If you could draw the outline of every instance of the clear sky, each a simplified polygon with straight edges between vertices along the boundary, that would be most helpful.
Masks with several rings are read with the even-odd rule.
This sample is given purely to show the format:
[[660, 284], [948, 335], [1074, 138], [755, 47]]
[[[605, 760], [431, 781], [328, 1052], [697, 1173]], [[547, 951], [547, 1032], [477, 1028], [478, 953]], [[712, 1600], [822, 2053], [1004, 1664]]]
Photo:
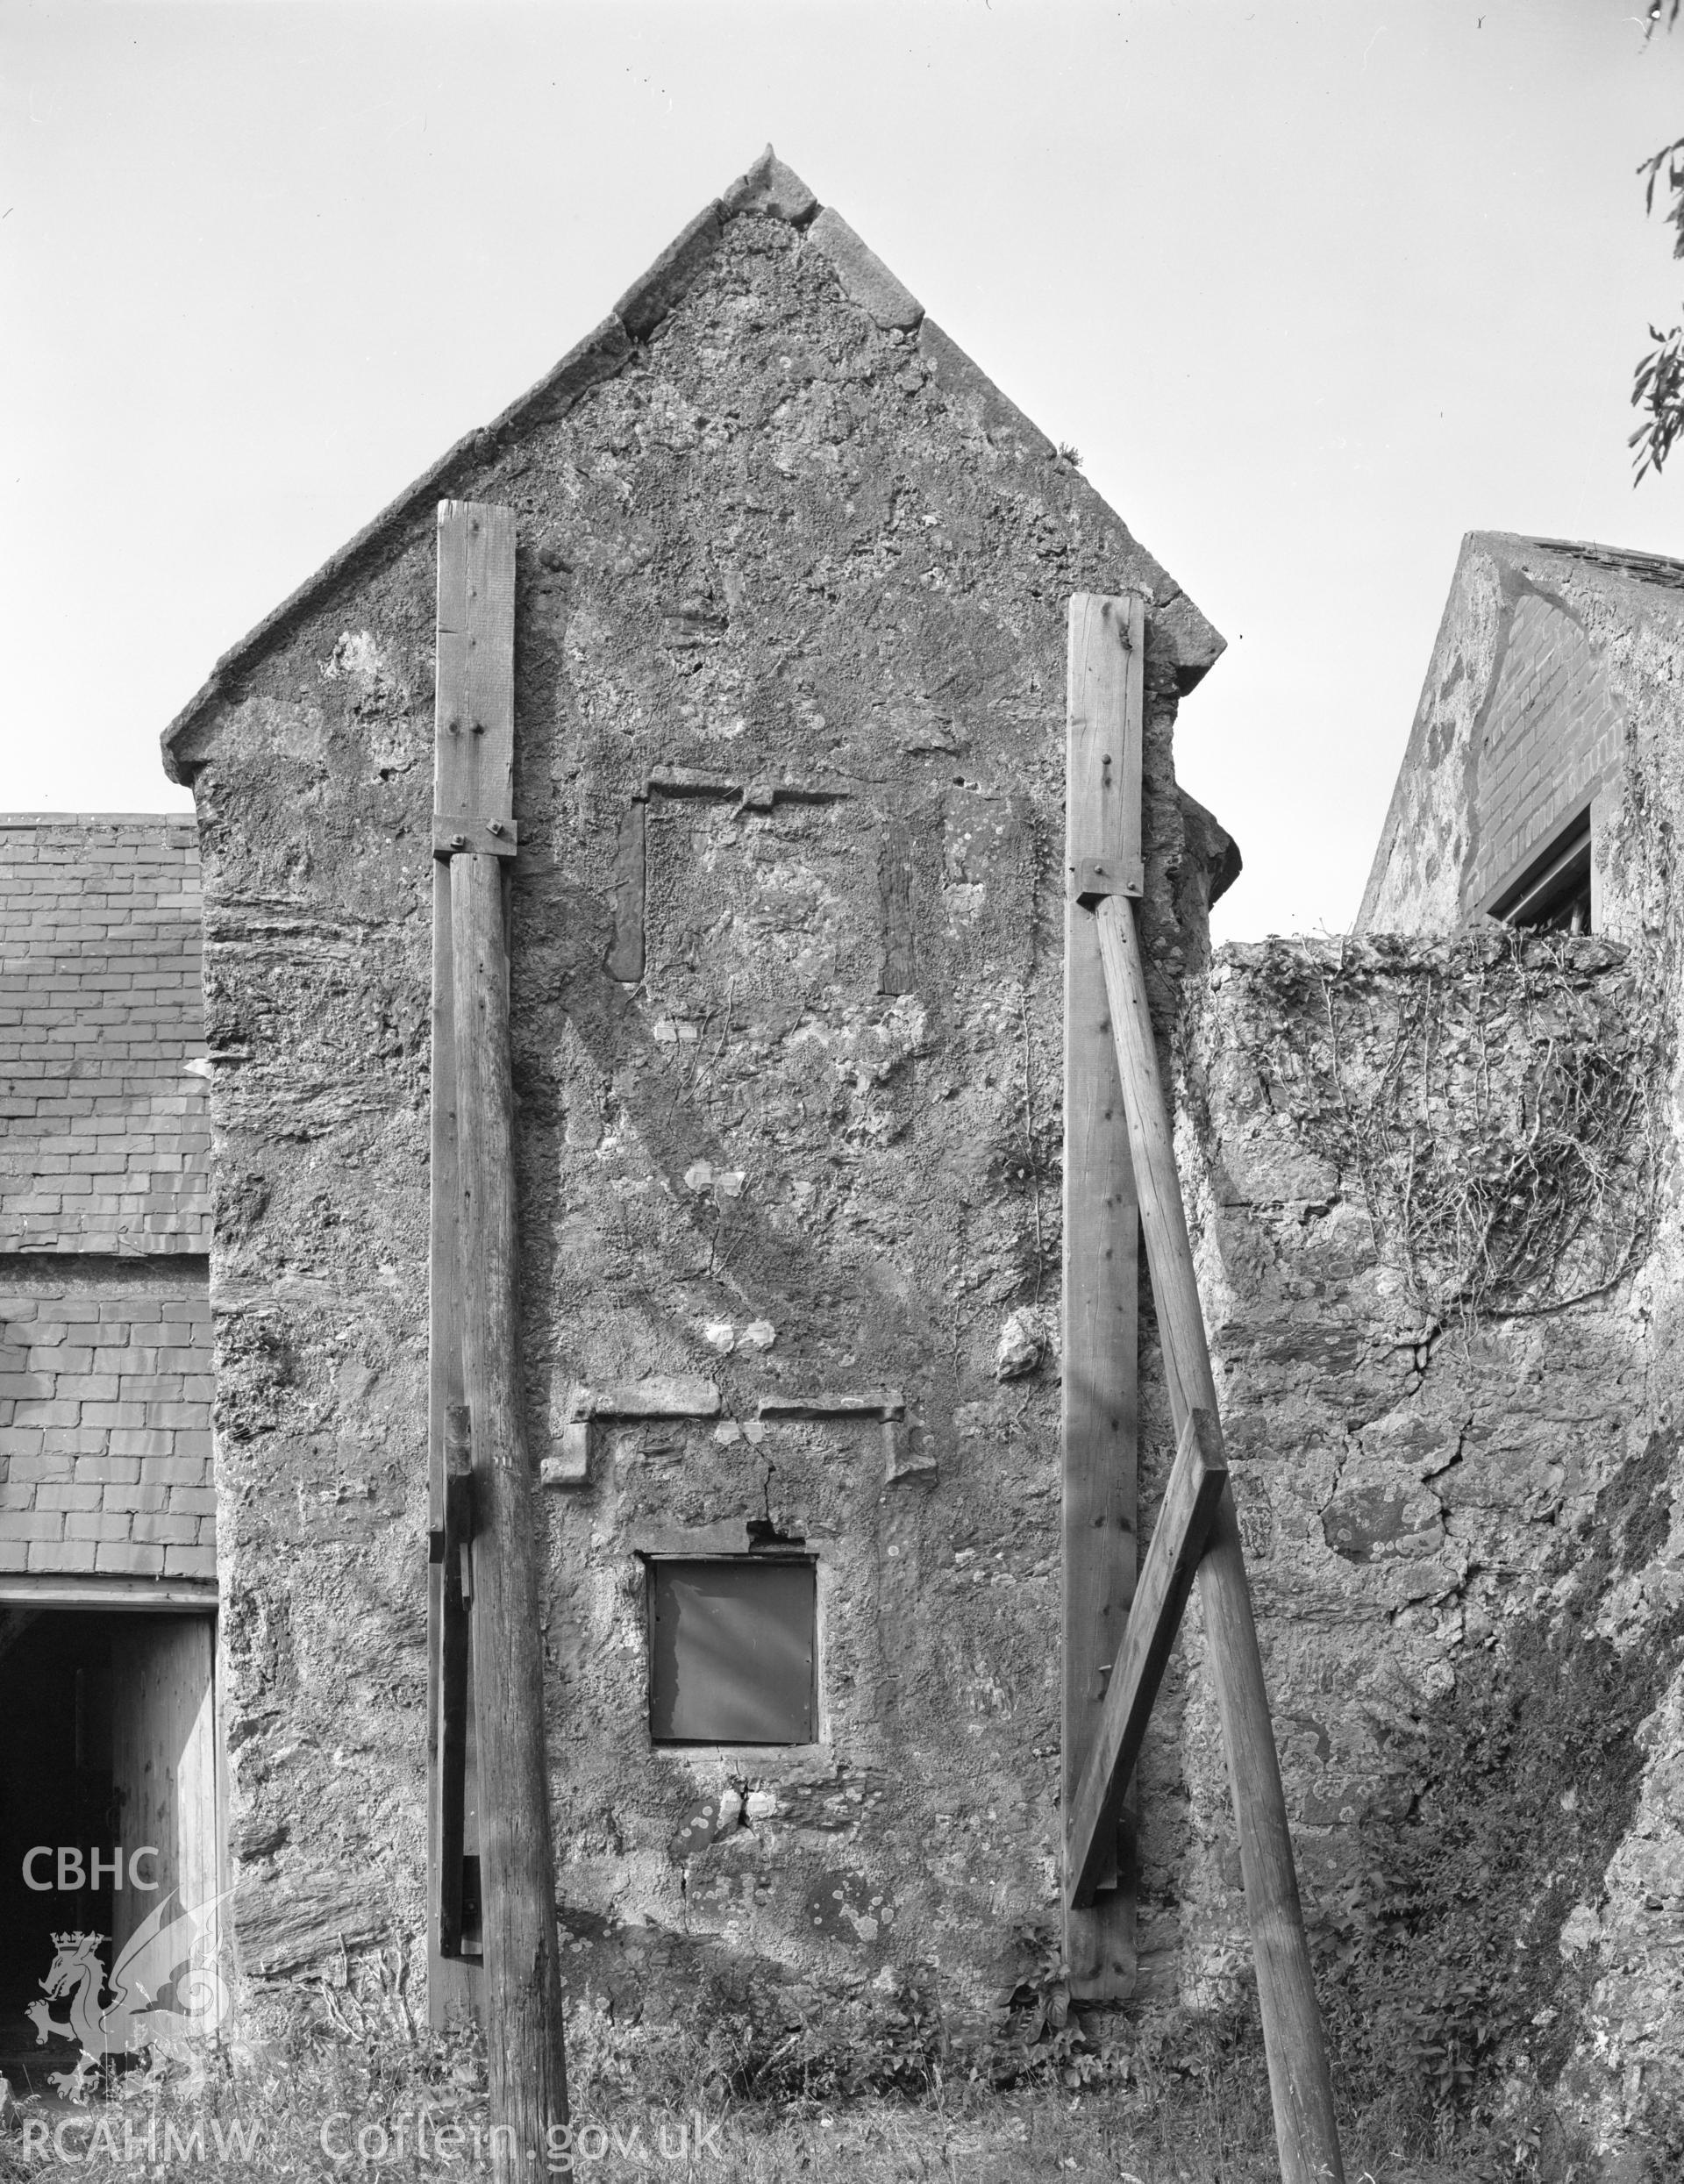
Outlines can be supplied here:
[[1631, 490], [1630, 373], [1650, 318], [1674, 317], [1684, 283], [1633, 169], [1684, 125], [1684, 30], [1644, 47], [1641, 0], [924, 0], [589, 5], [111, 4], [0, 4], [0, 578], [8, 687], [0, 808], [178, 809], [155, 739], [224, 650], [448, 445], [537, 378], [767, 139], [881, 254], [952, 334], [1050, 434], [1081, 449], [1088, 475], [1230, 639], [1230, 650], [1181, 712], [1179, 771], [1240, 839], [1248, 868], [1217, 916], [1229, 938], [1349, 924], [1400, 758], [1462, 533], [1476, 527], [1585, 538], [1684, 555], [1684, 470]]

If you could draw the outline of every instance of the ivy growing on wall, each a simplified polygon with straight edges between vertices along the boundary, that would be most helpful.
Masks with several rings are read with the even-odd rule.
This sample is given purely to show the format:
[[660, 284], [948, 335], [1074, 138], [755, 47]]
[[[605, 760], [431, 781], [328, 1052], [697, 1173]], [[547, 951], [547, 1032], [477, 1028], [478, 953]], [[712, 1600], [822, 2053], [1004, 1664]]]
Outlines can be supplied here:
[[1604, 975], [1624, 954], [1609, 943], [1488, 930], [1391, 961], [1386, 942], [1367, 943], [1315, 968], [1327, 1031], [1325, 1056], [1333, 1091], [1308, 1134], [1362, 1185], [1381, 1255], [1402, 1274], [1410, 1308], [1424, 1331], [1494, 1315], [1517, 1317], [1558, 1309], [1607, 1290], [1639, 1265], [1653, 1235], [1659, 1167], [1657, 1102], [1664, 1075], [1656, 1014], [1635, 1006], [1632, 984]]

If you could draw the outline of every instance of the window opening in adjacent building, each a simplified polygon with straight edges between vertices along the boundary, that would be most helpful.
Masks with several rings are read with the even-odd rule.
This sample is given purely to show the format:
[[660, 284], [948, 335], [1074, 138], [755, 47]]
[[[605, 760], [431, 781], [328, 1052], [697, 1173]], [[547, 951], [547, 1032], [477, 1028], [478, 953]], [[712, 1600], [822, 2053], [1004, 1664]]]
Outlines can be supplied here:
[[801, 1745], [816, 1740], [817, 1584], [813, 1559], [757, 1556], [725, 1559], [677, 1559], [649, 1560], [650, 1724], [654, 1743]]
[[1591, 929], [1591, 814], [1586, 810], [1493, 903], [1491, 914], [1518, 928], [1542, 933], [1588, 933]]

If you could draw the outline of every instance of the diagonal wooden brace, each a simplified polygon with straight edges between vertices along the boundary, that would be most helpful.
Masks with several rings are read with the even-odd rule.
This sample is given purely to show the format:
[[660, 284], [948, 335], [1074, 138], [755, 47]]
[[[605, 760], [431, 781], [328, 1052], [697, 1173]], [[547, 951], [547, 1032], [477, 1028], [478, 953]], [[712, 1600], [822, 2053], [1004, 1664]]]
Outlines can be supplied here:
[[[1233, 1498], [1224, 1474], [1197, 1579], [1235, 1811], [1283, 2184], [1344, 2184], [1341, 2154], [1263, 1668]], [[1095, 912], [1152, 1291], [1178, 1434], [1197, 1410], [1217, 1416], [1216, 1392], [1146, 993], [1145, 967], [1131, 902], [1115, 895], [1102, 899]]]
[[1075, 1794], [1069, 1819], [1066, 1862], [1071, 1908], [1086, 1909], [1108, 1880], [1118, 1820], [1147, 1723], [1227, 1477], [1219, 1426], [1212, 1413], [1195, 1409], [1183, 1428], [1165, 1497], [1129, 1613], [1124, 1645], [1109, 1682], [1096, 1738]]

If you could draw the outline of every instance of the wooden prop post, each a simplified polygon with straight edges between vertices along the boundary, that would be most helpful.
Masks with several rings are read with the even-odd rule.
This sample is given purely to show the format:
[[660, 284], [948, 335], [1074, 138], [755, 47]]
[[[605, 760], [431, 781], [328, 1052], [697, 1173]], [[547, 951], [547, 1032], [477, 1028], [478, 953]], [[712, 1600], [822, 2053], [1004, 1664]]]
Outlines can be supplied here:
[[1118, 895], [1101, 898], [1095, 914], [1150, 1271], [1177, 1432], [1185, 1436], [1198, 1413], [1220, 1484], [1197, 1580], [1238, 1830], [1242, 1876], [1252, 1935], [1279, 2154], [1284, 2184], [1343, 2184], [1342, 2161], [1269, 1707], [1234, 1502], [1221, 1460], [1216, 1392], [1153, 1038], [1133, 907]]
[[[1067, 717], [1063, 1277], [1061, 1434], [1063, 1567], [1063, 1809], [1067, 1816], [1098, 1733], [1108, 1683], [1124, 1642], [1135, 1579], [1138, 1220], [1095, 924], [1080, 897], [1096, 874], [1138, 889], [1143, 611], [1139, 600], [1077, 595], [1070, 605]], [[1133, 1993], [1136, 1966], [1133, 1852], [1119, 1792], [1094, 1835], [1089, 1887], [1079, 1899], [1065, 1893], [1064, 1954], [1072, 1995], [1082, 2001], [1121, 2001]]]
[[457, 1525], [467, 1537], [449, 1537], [449, 1481], [471, 1459], [471, 1436], [462, 1390], [457, 1238], [459, 1188], [452, 995], [449, 862], [435, 859], [432, 867], [433, 907], [432, 1024], [429, 1405], [430, 1569], [429, 1575], [429, 1871], [439, 1906], [428, 1931], [429, 2020], [439, 2028], [480, 2011], [480, 1960], [461, 1954], [469, 1641], [467, 1603], [462, 1581], [471, 1550], [471, 1512], [458, 1488]]
[[[1076, 595], [1070, 605], [1067, 850], [1064, 1461], [1064, 1751], [1066, 1948], [1073, 1993], [1095, 1999], [1124, 1995], [1124, 1959], [1132, 1974], [1132, 1876], [1118, 1868], [1126, 1793], [1153, 1701], [1196, 1573], [1235, 1806], [1283, 2184], [1343, 2184], [1342, 2163], [1260, 1658], [1131, 906], [1143, 891], [1141, 829], [1145, 619], [1140, 600]], [[1138, 1590], [1135, 1586], [1136, 1213], [1144, 1235], [1179, 1445]]]
[[[444, 1406], [444, 1442], [434, 1450], [441, 1531], [456, 1553], [465, 1518], [473, 1525], [468, 1615], [475, 1720], [484, 1964], [484, 2007], [492, 2126], [510, 2126], [514, 2145], [493, 2137], [495, 2174], [524, 2178], [542, 2156], [547, 2127], [567, 2118], [544, 1719], [537, 1539], [541, 1528], [524, 1430], [519, 1360], [509, 984], [502, 860], [514, 853], [512, 808], [514, 525], [508, 509], [446, 502], [440, 506], [434, 855], [448, 863], [449, 1012], [453, 1058], [434, 1053], [435, 1074], [454, 1074], [455, 1269], [435, 1254], [435, 1335], [453, 1345], [461, 1402]], [[467, 1410], [472, 1498], [461, 1485], [460, 1409]], [[448, 1645], [439, 1677], [440, 1701], [454, 1697]], [[440, 1723], [440, 1757], [453, 1749], [455, 1724]], [[447, 1607], [452, 1572], [442, 1571]]]

